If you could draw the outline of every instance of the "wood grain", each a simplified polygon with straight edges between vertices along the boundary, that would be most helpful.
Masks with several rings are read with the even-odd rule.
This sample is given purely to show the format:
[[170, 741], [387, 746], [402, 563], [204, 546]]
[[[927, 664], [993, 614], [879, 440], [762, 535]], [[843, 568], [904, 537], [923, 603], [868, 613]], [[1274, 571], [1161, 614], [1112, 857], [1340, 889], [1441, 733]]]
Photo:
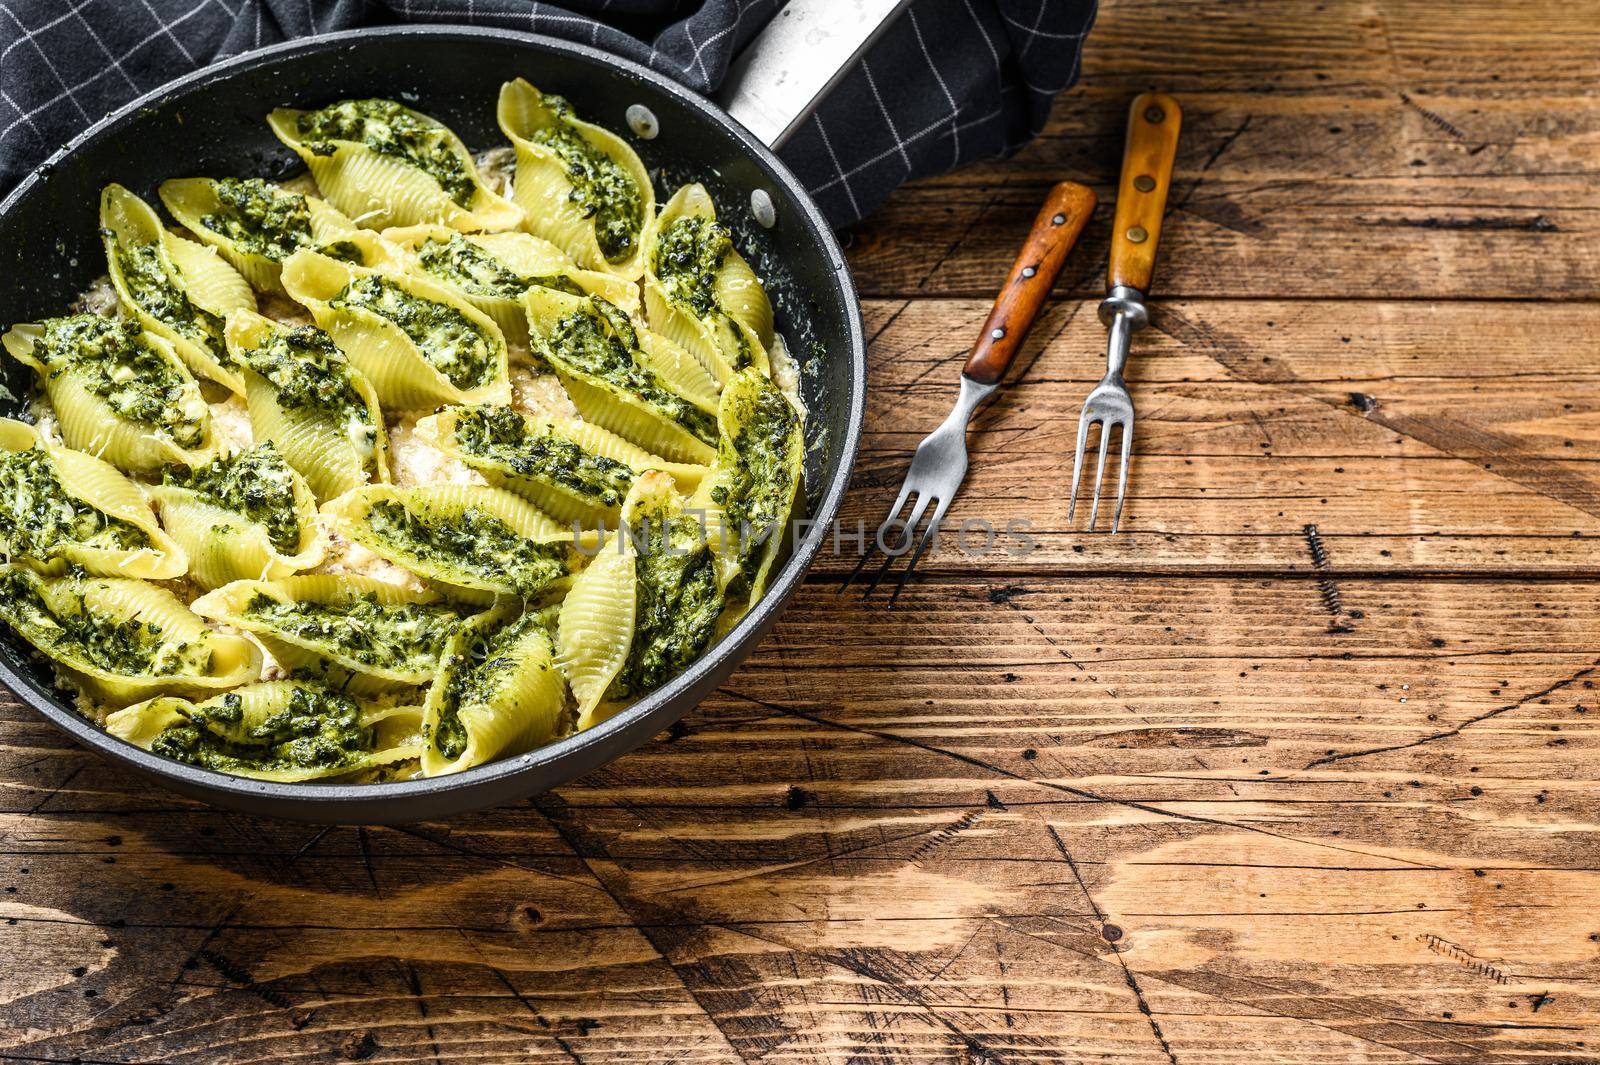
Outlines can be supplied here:
[[[824, 559], [776, 629], [720, 693], [651, 744], [554, 794], [439, 824], [327, 829], [243, 817], [182, 800], [75, 747], [15, 702], [0, 699], [0, 1060], [21, 1062], [992, 1063], [1579, 1063], [1600, 1060], [1600, 377], [1599, 20], [1589, 4], [1106, 1], [1088, 47], [1083, 86], [1060, 103], [1043, 139], [1015, 157], [905, 188], [851, 237], [871, 345], [869, 423], [846, 523], [879, 519], [917, 441], [948, 412], [964, 355], [1047, 187], [1064, 177], [1093, 183], [1106, 202], [972, 437], [973, 470], [949, 520], [1032, 521], [1030, 553], [939, 546], [894, 611], [834, 592], [854, 545]], [[1080, 403], [1102, 367], [1098, 300], [1127, 101], [1152, 87], [1175, 92], [1186, 116], [1152, 312], [1128, 369], [1140, 416], [1123, 536], [1078, 536], [1065, 527], [1062, 486]]]

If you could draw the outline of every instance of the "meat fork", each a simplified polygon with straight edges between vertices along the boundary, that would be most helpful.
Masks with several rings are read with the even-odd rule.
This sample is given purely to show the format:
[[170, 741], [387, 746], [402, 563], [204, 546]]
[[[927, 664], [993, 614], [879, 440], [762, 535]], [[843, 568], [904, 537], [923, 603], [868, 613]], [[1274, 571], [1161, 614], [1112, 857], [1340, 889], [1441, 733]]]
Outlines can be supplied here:
[[1153, 274], [1157, 245], [1171, 178], [1182, 111], [1171, 95], [1148, 92], [1137, 97], [1131, 106], [1112, 235], [1108, 276], [1108, 296], [1100, 305], [1099, 316], [1108, 329], [1107, 373], [1086, 399], [1078, 427], [1067, 523], [1074, 517], [1087, 438], [1091, 425], [1100, 425], [1100, 447], [1088, 529], [1096, 526], [1109, 442], [1114, 428], [1121, 431], [1121, 453], [1116, 506], [1110, 532], [1118, 532], [1124, 503], [1135, 418], [1133, 405], [1122, 375], [1133, 333], [1147, 325], [1148, 313], [1144, 302]]
[[[938, 528], [968, 469], [966, 430], [974, 410], [996, 390], [1044, 302], [1064, 262], [1094, 210], [1096, 197], [1090, 188], [1067, 181], [1053, 186], [963, 368], [957, 402], [946, 420], [920, 443], [898, 496], [865, 552], [838, 590], [850, 585], [878, 550], [886, 556], [862, 595], [871, 596], [895, 560], [910, 550], [916, 530], [931, 505], [934, 511], [905, 569], [900, 574], [889, 603], [891, 609]], [[908, 518], [901, 523], [898, 516], [914, 496], [916, 501]], [[898, 525], [900, 533], [892, 547], [886, 534]]]

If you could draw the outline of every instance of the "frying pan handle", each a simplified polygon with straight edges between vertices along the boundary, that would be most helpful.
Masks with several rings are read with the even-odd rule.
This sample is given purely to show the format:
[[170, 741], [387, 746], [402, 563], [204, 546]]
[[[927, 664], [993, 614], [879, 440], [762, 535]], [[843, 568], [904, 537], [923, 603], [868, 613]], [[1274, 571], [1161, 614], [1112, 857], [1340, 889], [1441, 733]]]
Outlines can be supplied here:
[[789, 0], [732, 63], [717, 100], [727, 112], [773, 150], [779, 149], [811, 114], [853, 64], [908, 5], [911, 0]]

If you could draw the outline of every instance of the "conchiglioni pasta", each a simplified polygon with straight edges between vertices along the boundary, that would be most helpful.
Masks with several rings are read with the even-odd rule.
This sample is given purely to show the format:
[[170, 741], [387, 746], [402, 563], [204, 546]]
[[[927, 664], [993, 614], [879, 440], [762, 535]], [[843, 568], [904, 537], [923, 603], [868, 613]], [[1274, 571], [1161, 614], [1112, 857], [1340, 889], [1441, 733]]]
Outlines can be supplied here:
[[552, 740], [560, 729], [565, 708], [566, 682], [555, 662], [555, 641], [540, 613], [506, 603], [464, 624], [449, 643], [425, 705], [422, 769], [428, 777], [457, 772], [502, 756], [519, 753]]
[[188, 564], [187, 554], [158, 524], [143, 490], [109, 464], [84, 453], [46, 444], [32, 427], [16, 420], [0, 418], [0, 549], [9, 560], [24, 562], [43, 573], [59, 575], [70, 564], [94, 575], [166, 580], [184, 575]]
[[119, 706], [158, 694], [187, 694], [231, 688], [259, 677], [261, 653], [243, 637], [215, 633], [167, 588], [139, 580], [123, 578], [44, 578], [22, 566], [0, 567], [0, 617], [24, 640], [55, 662], [65, 679], [90, 699], [104, 706]]
[[707, 471], [705, 466], [667, 462], [591, 423], [525, 414], [507, 407], [479, 406], [451, 408], [417, 422], [417, 432], [434, 446], [482, 474], [490, 482], [527, 498], [559, 521], [588, 528], [603, 524], [616, 529], [623, 501], [636, 476], [648, 469], [662, 469], [674, 475], [680, 485], [691, 490]]
[[371, 693], [427, 683], [437, 671], [446, 643], [475, 610], [454, 604], [435, 593], [407, 588], [372, 578], [348, 574], [304, 574], [273, 581], [241, 579], [196, 600], [192, 607], [198, 614], [253, 634], [282, 666], [296, 676], [316, 677], [333, 687], [359, 693]]
[[102, 192], [100, 223], [110, 277], [121, 301], [145, 329], [167, 340], [190, 369], [242, 396], [243, 381], [222, 340], [225, 315], [236, 310], [256, 310], [255, 298], [248, 282], [214, 249], [166, 231], [152, 207], [120, 185], [111, 184]]
[[543, 94], [520, 77], [502, 87], [498, 107], [499, 125], [516, 149], [517, 167], [512, 197], [524, 212], [524, 229], [557, 245], [582, 266], [636, 279], [644, 267], [644, 238], [655, 212], [655, 194], [649, 175], [636, 153], [615, 133], [577, 118], [564, 98]]
[[283, 326], [259, 315], [241, 312], [228, 318], [226, 333], [229, 350], [244, 369], [246, 398], [254, 439], [272, 443], [306, 481], [319, 501], [327, 500], [364, 483], [388, 481], [388, 438], [376, 391], [322, 330], [309, 326]]
[[106, 719], [107, 732], [137, 746], [182, 763], [243, 777], [280, 782], [295, 782], [342, 776], [419, 757], [421, 712], [419, 707], [360, 701], [316, 684], [280, 681], [253, 684], [197, 704], [181, 698], [159, 697], [113, 713]]
[[524, 221], [522, 211], [513, 203], [491, 192], [482, 181], [470, 153], [454, 133], [432, 118], [388, 99], [343, 100], [313, 111], [282, 108], [271, 112], [267, 121], [280, 140], [302, 157], [327, 200], [359, 225], [374, 229], [434, 222], [465, 231], [515, 229]]
[[162, 482], [149, 488], [165, 528], [189, 555], [189, 578], [201, 588], [210, 589], [245, 578], [276, 579], [319, 564], [325, 549], [316, 520], [317, 502], [307, 484], [268, 440], [246, 452], [221, 457], [202, 467], [171, 467], [164, 471]]
[[432, 485], [408, 488], [373, 485], [355, 489], [325, 505], [323, 511], [339, 534], [383, 558], [469, 600], [483, 601], [499, 594], [535, 598], [558, 585], [577, 567], [580, 558], [572, 529], [564, 527], [523, 498], [502, 489], [479, 485]]
[[441, 403], [506, 402], [509, 398], [509, 366], [505, 338], [493, 320], [443, 287], [418, 276], [351, 265], [313, 251], [299, 251], [286, 260], [281, 281], [291, 297], [309, 309], [319, 325], [372, 384], [384, 408], [398, 410], [427, 408]]
[[772, 343], [772, 310], [764, 290], [746, 260], [734, 249], [730, 232], [718, 223], [708, 192], [699, 183], [682, 187], [664, 206], [653, 227], [643, 285], [650, 327], [691, 352], [722, 384], [735, 372], [752, 365], [769, 372], [766, 346]]
[[511, 344], [528, 345], [528, 325], [520, 297], [530, 287], [550, 288], [574, 295], [595, 294], [633, 315], [641, 309], [637, 287], [613, 274], [579, 268], [561, 249], [546, 240], [521, 232], [462, 234], [443, 226], [426, 225], [385, 230], [382, 237], [404, 253], [404, 266], [449, 289], [494, 320]]
[[81, 712], [127, 742], [191, 766], [273, 782], [334, 781], [350, 786], [468, 771], [597, 725], [688, 669], [765, 588], [801, 478], [803, 408], [789, 401], [799, 382], [761, 285], [699, 184], [682, 186], [658, 214], [651, 175], [627, 142], [520, 79], [503, 86], [496, 117], [514, 145], [515, 184], [485, 170], [447, 127], [393, 100], [344, 100], [316, 110], [275, 110], [270, 128], [307, 163], [309, 177], [175, 177], [157, 190], [174, 226], [122, 185], [107, 185], [98, 205], [110, 276], [93, 283], [74, 314], [10, 326], [0, 344], [38, 377], [25, 421], [0, 421], [0, 623], [49, 661]]
[[320, 198], [291, 191], [257, 178], [188, 178], [165, 181], [157, 192], [173, 217], [202, 242], [214, 248], [258, 291], [281, 294], [280, 272], [283, 260], [300, 248], [337, 248], [359, 231], [353, 222]]
[[670, 461], [705, 464], [715, 455], [717, 386], [707, 372], [678, 346], [633, 324], [619, 309], [596, 297], [579, 298], [545, 289], [531, 289], [523, 296], [535, 350], [551, 364], [583, 417]]
[[143, 330], [132, 320], [81, 314], [13, 326], [0, 340], [9, 354], [35, 371], [52, 405], [65, 444], [102, 458], [126, 472], [148, 473], [170, 463], [207, 462], [219, 448], [208, 407], [198, 385], [165, 339]]

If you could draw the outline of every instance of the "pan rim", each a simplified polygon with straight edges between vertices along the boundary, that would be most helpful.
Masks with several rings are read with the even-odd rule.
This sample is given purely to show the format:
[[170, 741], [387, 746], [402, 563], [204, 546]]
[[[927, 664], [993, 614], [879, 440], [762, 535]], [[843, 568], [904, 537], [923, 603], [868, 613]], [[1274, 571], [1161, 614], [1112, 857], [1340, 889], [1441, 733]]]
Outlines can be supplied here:
[[[0, 682], [28, 707], [98, 754], [159, 778], [175, 781], [208, 795], [226, 796], [243, 802], [269, 800], [278, 816], [295, 817], [299, 806], [329, 812], [391, 800], [434, 799], [482, 790], [485, 801], [451, 804], [456, 812], [499, 804], [513, 797], [513, 778], [568, 762], [574, 771], [526, 790], [549, 790], [630, 751], [699, 704], [700, 699], [673, 705], [725, 665], [729, 671], [746, 657], [799, 588], [822, 545], [821, 535], [799, 541], [764, 593], [732, 629], [684, 671], [606, 722], [536, 749], [447, 776], [360, 785], [274, 782], [238, 777], [165, 759], [112, 736], [70, 707], [70, 701], [0, 658]], [[667, 77], [636, 62], [593, 47], [541, 34], [458, 25], [441, 24], [380, 27], [321, 34], [246, 52], [164, 83], [98, 120], [53, 153], [0, 201], [0, 219], [6, 216], [68, 155], [102, 138], [113, 137], [131, 116], [243, 70], [323, 52], [343, 44], [401, 37], [506, 41], [536, 52], [571, 54], [607, 75], [621, 74], [676, 98], [702, 120], [730, 135], [770, 181], [782, 186], [824, 252], [844, 307], [850, 365], [849, 404], [837, 467], [822, 487], [812, 521], [815, 529], [828, 529], [840, 509], [858, 454], [865, 410], [866, 344], [858, 294], [835, 235], [805, 188], [774, 153], [714, 103]], [[420, 809], [417, 819], [440, 816]]]

